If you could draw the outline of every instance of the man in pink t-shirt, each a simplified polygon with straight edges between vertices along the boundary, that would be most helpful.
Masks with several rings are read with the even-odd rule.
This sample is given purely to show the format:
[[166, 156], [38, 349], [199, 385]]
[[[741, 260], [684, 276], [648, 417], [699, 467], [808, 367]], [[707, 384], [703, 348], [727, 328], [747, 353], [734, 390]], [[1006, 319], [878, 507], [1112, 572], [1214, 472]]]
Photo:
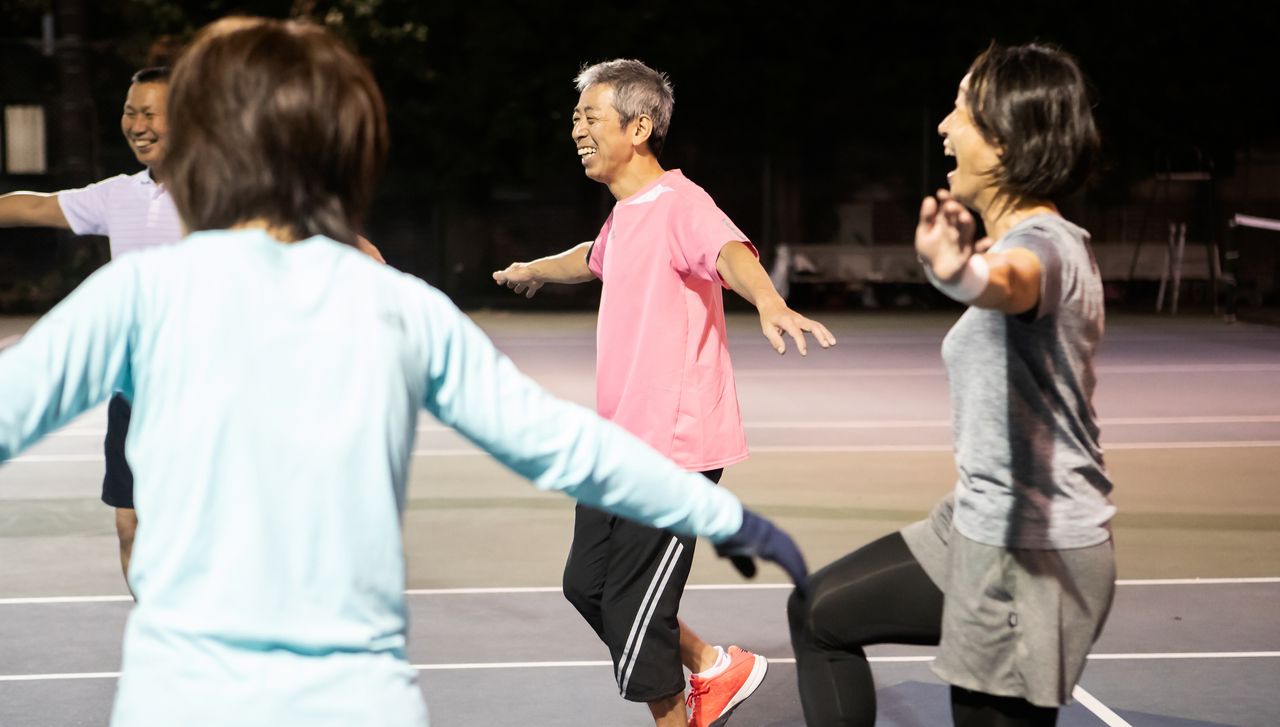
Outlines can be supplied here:
[[[572, 134], [587, 177], [607, 185], [618, 202], [596, 238], [555, 256], [513, 265], [492, 275], [496, 281], [530, 297], [546, 282], [579, 283], [600, 277], [603, 283], [597, 334], [597, 407], [600, 414], [622, 426], [688, 470], [718, 481], [725, 467], [748, 457], [729, 356], [721, 288], [730, 287], [758, 308], [764, 335], [781, 355], [786, 349], [783, 334], [791, 335], [802, 356], [806, 353], [806, 330], [824, 348], [836, 343], [827, 328], [788, 309], [759, 263], [756, 249], [706, 193], [677, 170], [664, 170], [657, 160], [670, 120], [674, 100], [666, 77], [637, 61], [619, 59], [585, 68], [576, 80], [580, 94]], [[693, 554], [693, 540], [618, 519], [586, 507], [577, 508], [574, 537], [564, 574], [564, 593], [610, 649], [622, 697], [648, 704], [657, 725], [717, 725], [761, 683], [767, 665], [764, 658], [733, 646], [726, 651], [706, 643], [676, 617]], [[688, 715], [683, 707], [683, 665], [691, 671]]]

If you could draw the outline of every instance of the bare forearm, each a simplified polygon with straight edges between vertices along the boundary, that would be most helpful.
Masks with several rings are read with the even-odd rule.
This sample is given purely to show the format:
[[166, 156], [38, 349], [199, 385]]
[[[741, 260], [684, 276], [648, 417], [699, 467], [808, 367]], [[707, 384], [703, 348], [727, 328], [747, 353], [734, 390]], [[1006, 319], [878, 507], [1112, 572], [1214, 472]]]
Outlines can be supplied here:
[[28, 192], [14, 192], [0, 196], [0, 227], [30, 226], [68, 228], [69, 226], [58, 202], [56, 194]]
[[716, 268], [721, 277], [732, 289], [757, 308], [760, 317], [762, 332], [778, 354], [785, 354], [786, 346], [783, 334], [791, 336], [800, 354], [807, 355], [804, 332], [810, 332], [821, 347], [826, 348], [835, 344], [835, 338], [822, 324], [804, 317], [789, 308], [774, 287], [769, 277], [750, 248], [740, 241], [732, 241], [723, 246], [717, 259]]
[[561, 253], [532, 261], [528, 265], [539, 282], [571, 284], [587, 282], [595, 278], [588, 266], [587, 255], [592, 243], [587, 241]]
[[717, 261], [717, 270], [730, 288], [759, 309], [766, 306], [786, 305], [773, 286], [771, 280], [753, 253], [742, 242], [730, 242], [724, 246]]
[[989, 279], [984, 291], [970, 304], [977, 307], [996, 310], [1013, 315], [1021, 314], [1035, 307], [1039, 300], [1042, 269], [1037, 258], [1031, 253], [1024, 250], [1017, 249], [1006, 252], [985, 254], [989, 271]]

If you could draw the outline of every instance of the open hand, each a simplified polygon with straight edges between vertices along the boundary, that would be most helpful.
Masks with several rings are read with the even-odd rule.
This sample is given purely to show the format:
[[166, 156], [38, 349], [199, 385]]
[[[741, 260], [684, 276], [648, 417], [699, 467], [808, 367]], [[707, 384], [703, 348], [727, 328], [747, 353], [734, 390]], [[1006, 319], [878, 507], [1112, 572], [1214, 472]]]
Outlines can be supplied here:
[[504, 270], [492, 272], [492, 277], [499, 285], [503, 285], [514, 290], [518, 294], [522, 294], [531, 299], [544, 284], [535, 274], [530, 263], [513, 263]]
[[788, 307], [780, 299], [777, 303], [762, 306], [759, 311], [762, 332], [777, 353], [786, 354], [786, 342], [783, 334], [790, 335], [794, 341], [797, 349], [802, 356], [807, 355], [805, 332], [810, 333], [818, 344], [824, 349], [836, 345], [836, 339], [826, 327], [818, 322], [804, 317]]
[[[949, 280], [959, 273], [971, 256], [979, 251], [974, 241], [975, 222], [971, 213], [945, 190], [939, 190], [937, 197], [927, 197], [923, 200], [915, 236], [915, 245], [917, 253], [930, 264], [935, 276], [943, 280]], [[982, 243], [988, 249], [992, 243], [984, 238]]]

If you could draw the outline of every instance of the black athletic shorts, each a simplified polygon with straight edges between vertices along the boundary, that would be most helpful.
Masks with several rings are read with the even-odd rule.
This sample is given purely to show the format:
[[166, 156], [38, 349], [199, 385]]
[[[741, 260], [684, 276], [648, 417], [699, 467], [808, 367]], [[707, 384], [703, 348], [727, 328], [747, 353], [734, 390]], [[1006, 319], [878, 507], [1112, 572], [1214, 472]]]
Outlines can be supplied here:
[[133, 474], [125, 456], [125, 440], [130, 420], [131, 410], [130, 404], [123, 396], [116, 394], [111, 399], [108, 405], [108, 421], [106, 438], [104, 443], [105, 457], [105, 472], [102, 491], [102, 501], [107, 505], [118, 508], [133, 509]]
[[[653, 702], [682, 692], [685, 686], [679, 646], [678, 609], [692, 561], [696, 539], [628, 521], [579, 504], [576, 510], [574, 536], [564, 573], [563, 592], [609, 649], [615, 668], [615, 676], [621, 695], [631, 702]], [[711, 480], [718, 483], [723, 469], [702, 473]]]

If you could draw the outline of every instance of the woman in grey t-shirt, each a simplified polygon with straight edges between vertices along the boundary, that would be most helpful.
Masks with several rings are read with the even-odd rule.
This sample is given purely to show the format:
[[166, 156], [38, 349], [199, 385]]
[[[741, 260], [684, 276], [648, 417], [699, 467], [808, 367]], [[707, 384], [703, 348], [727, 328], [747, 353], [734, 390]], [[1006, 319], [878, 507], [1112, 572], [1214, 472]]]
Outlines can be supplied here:
[[[1095, 383], [1093, 358], [1103, 330], [1103, 292], [1086, 231], [1061, 218], [1055, 202], [1080, 188], [1088, 174], [1099, 141], [1082, 74], [1069, 54], [1035, 44], [1006, 48], [993, 46], [977, 58], [960, 84], [954, 110], [938, 125], [946, 153], [957, 160], [946, 189], [923, 201], [915, 244], [927, 275], [940, 290], [969, 307], [942, 343], [951, 389], [957, 475], [955, 489], [926, 519], [865, 546], [814, 574], [808, 596], [795, 595], [788, 607], [805, 715], [809, 725], [871, 725], [875, 719], [875, 689], [863, 646], [884, 642], [941, 645], [933, 670], [951, 686], [952, 715], [956, 725], [1051, 725], [1074, 687], [1111, 604], [1115, 572], [1109, 522], [1114, 513], [1092, 400]], [[974, 212], [980, 216], [989, 237], [976, 242]]]

